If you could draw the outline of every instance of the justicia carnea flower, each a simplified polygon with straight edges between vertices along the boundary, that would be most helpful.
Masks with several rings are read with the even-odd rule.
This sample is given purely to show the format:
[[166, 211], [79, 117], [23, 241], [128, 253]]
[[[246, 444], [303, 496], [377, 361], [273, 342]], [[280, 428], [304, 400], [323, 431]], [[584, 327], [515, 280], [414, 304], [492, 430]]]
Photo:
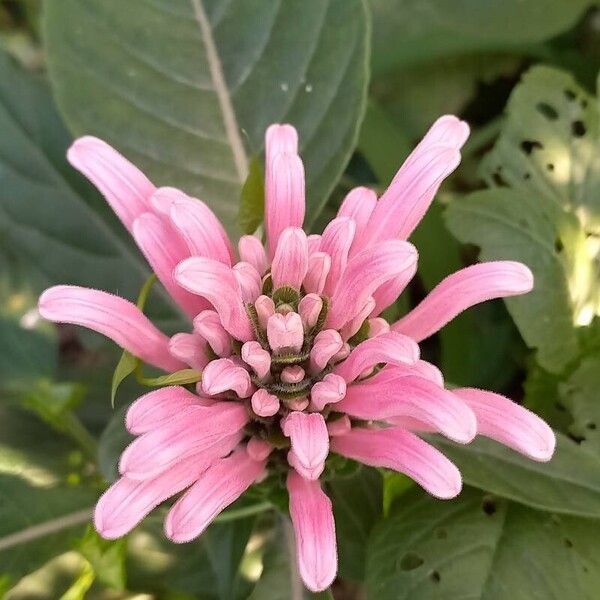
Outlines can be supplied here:
[[145, 362], [170, 372], [190, 367], [203, 373], [194, 393], [183, 387], [164, 387], [140, 397], [127, 411], [126, 426], [137, 438], [123, 451], [119, 466], [121, 478], [102, 495], [95, 512], [95, 527], [105, 538], [116, 538], [127, 533], [161, 502], [183, 492], [170, 509], [164, 526], [168, 538], [181, 543], [199, 536], [220, 512], [270, 471], [285, 470], [300, 573], [308, 589], [325, 590], [335, 578], [337, 565], [335, 529], [330, 502], [319, 481], [330, 451], [365, 464], [403, 472], [437, 498], [454, 498], [462, 488], [460, 472], [446, 457], [420, 437], [418, 432], [436, 432], [465, 445], [478, 434], [490, 437], [537, 461], [548, 461], [553, 454], [555, 440], [551, 429], [536, 415], [496, 393], [470, 388], [447, 390], [438, 368], [420, 358], [418, 342], [432, 335], [463, 310], [484, 300], [527, 293], [534, 281], [526, 265], [505, 261], [475, 264], [447, 277], [415, 308], [395, 323], [388, 323], [379, 315], [398, 298], [417, 270], [417, 250], [406, 241], [427, 210], [442, 180], [457, 167], [469, 126], [451, 115], [437, 120], [380, 197], [362, 186], [351, 191], [321, 235], [307, 235], [302, 228], [305, 210], [304, 173], [295, 129], [289, 125], [273, 125], [266, 131], [265, 246], [257, 236], [242, 236], [236, 253], [222, 226], [207, 205], [173, 188], [156, 188], [140, 171], [104, 142], [88, 136], [75, 141], [68, 154], [69, 161], [98, 187], [133, 237], [167, 291], [190, 319], [189, 330], [168, 338], [131, 302], [104, 292], [66, 285], [50, 288], [40, 298], [39, 311], [48, 320], [82, 325], [102, 333]]

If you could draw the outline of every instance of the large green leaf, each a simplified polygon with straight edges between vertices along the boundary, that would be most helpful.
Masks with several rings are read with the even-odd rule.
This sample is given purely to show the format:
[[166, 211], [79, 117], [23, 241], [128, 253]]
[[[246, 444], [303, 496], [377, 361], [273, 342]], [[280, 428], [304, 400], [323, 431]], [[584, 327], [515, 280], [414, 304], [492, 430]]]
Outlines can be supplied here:
[[361, 119], [367, 83], [368, 35], [367, 11], [361, 0], [231, 0], [133, 0], [124, 4], [118, 0], [59, 0], [46, 4], [46, 35], [50, 70], [58, 102], [75, 134], [91, 133], [107, 139], [140, 166], [159, 184], [178, 186], [208, 202], [233, 232], [241, 187], [248, 173], [248, 157], [261, 152], [265, 130], [271, 122], [290, 122], [299, 129], [307, 176], [308, 224], [314, 220], [351, 154]]
[[484, 2], [473, 0], [371, 0], [374, 16], [374, 32], [373, 67], [376, 72], [383, 72], [391, 69], [470, 51], [500, 50], [515, 48], [547, 39], [571, 27], [593, 2], [589, 0], [490, 0]]
[[562, 434], [557, 434], [557, 451], [549, 463], [536, 463], [493, 441], [484, 438], [478, 439], [466, 446], [456, 444], [437, 437], [434, 444], [460, 468], [464, 481], [468, 484], [518, 502], [543, 510], [585, 517], [600, 518], [600, 457], [597, 452], [588, 451]]
[[579, 350], [575, 327], [588, 324], [600, 310], [599, 272], [597, 258], [600, 229], [600, 205], [597, 192], [600, 181], [600, 134], [597, 101], [587, 93], [566, 73], [546, 67], [535, 67], [530, 70], [515, 89], [508, 103], [507, 118], [498, 141], [484, 162], [483, 174], [491, 190], [475, 193], [452, 204], [447, 213], [449, 227], [460, 240], [480, 246], [482, 259], [519, 259], [532, 267], [536, 280], [535, 290], [526, 296], [507, 300], [507, 305], [528, 345], [538, 348], [538, 360], [543, 367], [554, 372], [560, 371], [577, 357]]
[[569, 598], [592, 600], [597, 597], [600, 581], [600, 562], [597, 551], [597, 541], [600, 531], [599, 522], [540, 513], [516, 504], [484, 496], [472, 490], [465, 490], [457, 500], [442, 502], [419, 493], [407, 498], [389, 518], [380, 522], [371, 539], [367, 565], [369, 597], [379, 600], [424, 600], [464, 598], [486, 600], [562, 600]]
[[[133, 299], [149, 275], [144, 259], [116, 233], [118, 225], [97, 196], [89, 200], [81, 191], [81, 180], [73, 178], [64, 156], [70, 140], [55, 109], [48, 89], [43, 80], [21, 70], [0, 50], [0, 188], [0, 231], [4, 244], [37, 274], [36, 283], [38, 293], [43, 284], [72, 283], [105, 289]], [[172, 317], [172, 309], [164, 302], [153, 311], [153, 316]]]

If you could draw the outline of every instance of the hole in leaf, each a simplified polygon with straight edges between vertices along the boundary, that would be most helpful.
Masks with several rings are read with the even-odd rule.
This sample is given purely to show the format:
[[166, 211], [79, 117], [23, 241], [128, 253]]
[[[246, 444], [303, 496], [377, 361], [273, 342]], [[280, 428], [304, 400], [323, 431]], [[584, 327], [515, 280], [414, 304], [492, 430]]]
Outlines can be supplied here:
[[547, 103], [543, 102], [539, 102], [536, 107], [539, 112], [545, 117], [550, 120], [558, 120], [559, 115], [556, 109]]
[[587, 130], [583, 121], [579, 120], [572, 122], [571, 127], [573, 135], [577, 137], [582, 137], [586, 134]]
[[587, 429], [592, 430], [596, 430], [596, 423], [592, 422], [589, 422], [587, 425]]
[[447, 537], [447, 532], [445, 529], [441, 528], [436, 530], [436, 537], [439, 539], [446, 539]]
[[417, 554], [412, 552], [407, 552], [402, 558], [400, 562], [400, 568], [404, 571], [410, 571], [415, 569], [419, 567], [424, 563], [424, 559]]
[[486, 515], [491, 516], [495, 514], [497, 510], [497, 506], [494, 498], [490, 496], [485, 496], [482, 502], [482, 510]]
[[567, 411], [566, 410], [566, 407], [560, 402], [556, 402], [555, 404], [555, 408], [560, 411], [563, 412]]
[[526, 155], [530, 155], [534, 149], [543, 149], [543, 145], [539, 141], [531, 140], [523, 140], [520, 145], [522, 150]]
[[564, 92], [565, 97], [569, 100], [571, 101], [575, 100], [577, 96], [576, 93], [569, 89], [565, 89]]
[[492, 178], [496, 186], [501, 187], [508, 187], [508, 185], [498, 170], [492, 174]]
[[569, 433], [568, 436], [571, 439], [576, 443], [579, 444], [586, 440], [585, 436], [580, 435], [572, 433]]
[[556, 238], [554, 246], [557, 253], [561, 253], [564, 248], [564, 246], [560, 238]]
[[587, 100], [586, 99], [582, 99], [580, 103], [582, 108], [587, 108], [588, 104]]
[[553, 163], [548, 163], [546, 166], [547, 170], [551, 172], [555, 170], [553, 169], [555, 168]]
[[567, 548], [572, 548], [573, 546], [573, 544], [571, 540], [570, 539], [566, 539], [565, 538], [564, 543]]
[[524, 173], [523, 178], [526, 180], [530, 179], [531, 175], [529, 172], [525, 172], [527, 173]]
[[440, 573], [437, 571], [435, 570], [431, 572], [430, 575], [431, 580], [435, 583], [439, 583], [441, 579]]

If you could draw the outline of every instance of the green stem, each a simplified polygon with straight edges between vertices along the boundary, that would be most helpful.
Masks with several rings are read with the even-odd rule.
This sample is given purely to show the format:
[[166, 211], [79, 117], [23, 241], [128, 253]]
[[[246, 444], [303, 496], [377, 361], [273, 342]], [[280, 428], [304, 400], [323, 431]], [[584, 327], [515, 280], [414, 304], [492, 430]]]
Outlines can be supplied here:
[[74, 412], [68, 412], [63, 414], [61, 420], [61, 426], [66, 434], [79, 445], [82, 450], [93, 460], [96, 461], [98, 445], [95, 438], [83, 424]]
[[214, 521], [222, 523], [236, 520], [264, 512], [273, 508], [273, 505], [269, 502], [266, 501], [238, 509], [232, 510], [227, 510], [221, 513]]

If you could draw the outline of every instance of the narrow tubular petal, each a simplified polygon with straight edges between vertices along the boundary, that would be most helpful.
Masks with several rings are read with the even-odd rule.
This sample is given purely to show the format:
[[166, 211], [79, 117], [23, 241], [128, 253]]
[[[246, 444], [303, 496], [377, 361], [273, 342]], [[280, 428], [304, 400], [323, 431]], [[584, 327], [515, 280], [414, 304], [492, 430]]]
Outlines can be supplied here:
[[302, 229], [294, 227], [289, 227], [284, 230], [279, 237], [276, 250], [271, 267], [271, 272], [274, 289], [286, 286], [299, 290], [307, 273], [308, 267], [308, 246], [307, 237], [305, 233]]
[[212, 303], [220, 317], [223, 327], [235, 338], [241, 341], [247, 341], [253, 338], [253, 331], [243, 303], [240, 286], [231, 268], [224, 264], [209, 258], [197, 257], [190, 257], [176, 267], [175, 278], [185, 289], [202, 296]]
[[455, 170], [460, 161], [460, 152], [444, 145], [429, 146], [413, 162], [402, 176], [395, 178], [379, 200], [374, 210], [368, 226], [368, 238], [370, 242], [378, 240], [398, 238], [407, 239], [423, 217], [430, 205], [442, 181]]
[[265, 249], [260, 239], [252, 235], [243, 235], [238, 242], [238, 248], [241, 261], [251, 263], [261, 276], [264, 274], [267, 269], [267, 258]]
[[459, 494], [462, 486], [461, 476], [456, 466], [441, 453], [415, 435], [398, 427], [392, 427], [384, 429], [353, 428], [349, 433], [332, 438], [331, 443], [332, 451], [371, 466], [389, 468], [405, 474], [422, 486], [427, 492], [441, 499], [452, 498]]
[[232, 349], [232, 341], [229, 334], [222, 325], [217, 311], [207, 310], [201, 312], [195, 317], [193, 322], [195, 331], [206, 341], [217, 356], [222, 357], [227, 357], [231, 355]]
[[347, 264], [349, 252], [353, 241], [356, 229], [356, 224], [350, 217], [338, 217], [330, 222], [324, 230], [320, 246], [320, 251], [326, 252], [331, 258], [331, 265], [324, 289], [326, 295], [331, 296]]
[[358, 332], [364, 323], [372, 313], [376, 305], [374, 298], [370, 295], [359, 312], [340, 329], [340, 334], [343, 340], [346, 342]]
[[67, 157], [72, 166], [78, 170], [90, 180], [103, 195], [126, 228], [130, 231], [135, 219], [143, 213], [151, 209], [149, 199], [154, 192], [155, 188], [142, 172], [108, 144], [97, 138], [90, 136], [86, 136], [76, 140], [68, 150]]
[[300, 157], [294, 153], [285, 152], [276, 154], [272, 158], [267, 155], [265, 181], [265, 224], [270, 258], [274, 256], [281, 233], [288, 227], [302, 228], [305, 212], [305, 189], [304, 168]]
[[182, 241], [169, 224], [152, 213], [145, 213], [135, 220], [132, 227], [133, 237], [154, 271], [171, 296], [181, 307], [187, 315], [193, 318], [199, 311], [207, 308], [208, 304], [205, 300], [183, 289], [175, 280], [173, 275], [176, 265], [189, 256], [189, 252]]
[[377, 202], [377, 196], [374, 191], [364, 187], [357, 187], [350, 191], [346, 196], [337, 214], [338, 217], [349, 217], [356, 223], [356, 229], [351, 250], [351, 256], [364, 248], [362, 241], [366, 233], [369, 220]]
[[286, 124], [272, 124], [267, 128], [265, 136], [265, 146], [266, 162], [271, 161], [274, 156], [281, 153], [285, 153], [298, 154], [298, 135], [296, 130], [292, 125]]
[[220, 402], [210, 406], [190, 406], [184, 408], [161, 428], [147, 432], [134, 440], [125, 450], [121, 456], [119, 467], [121, 474], [131, 479], [142, 480], [153, 478], [190, 456], [200, 453], [207, 459], [215, 459], [228, 453], [235, 447], [241, 438], [241, 430], [248, 419], [247, 411], [240, 403]]
[[133, 303], [109, 293], [76, 286], [62, 286], [48, 288], [41, 296], [38, 304], [39, 312], [43, 318], [54, 322], [69, 323], [86, 327], [106, 336], [123, 348], [144, 361], [167, 371], [174, 371], [184, 368], [185, 364], [173, 358], [169, 350], [169, 338], [157, 329], [150, 321]]
[[131, 404], [127, 411], [125, 423], [127, 428], [132, 434], [139, 435], [159, 428], [178, 414], [185, 407], [199, 405], [198, 397], [183, 387], [177, 386], [170, 386], [155, 390], [143, 395]]
[[233, 250], [227, 235], [220, 221], [208, 206], [203, 202], [189, 196], [177, 189], [165, 187], [157, 189], [152, 200], [154, 205], [160, 204], [187, 245], [190, 255], [203, 256], [217, 260], [230, 266], [232, 264]]
[[461, 399], [466, 402], [476, 415], [479, 434], [489, 437], [537, 461], [545, 462], [550, 460], [554, 452], [556, 441], [553, 431], [544, 421], [532, 412], [501, 395], [487, 391], [471, 388], [461, 388], [452, 391]]
[[318, 478], [321, 472], [329, 450], [329, 439], [324, 417], [318, 413], [291, 412], [283, 421], [282, 428], [284, 435], [290, 438], [291, 448], [300, 465], [307, 471], [312, 474], [311, 478]]
[[205, 340], [196, 334], [179, 333], [170, 338], [169, 347], [172, 356], [186, 363], [192, 368], [201, 371], [208, 363], [210, 358], [207, 352], [207, 345]]
[[231, 390], [235, 392], [240, 398], [245, 398], [250, 396], [253, 392], [253, 388], [248, 371], [231, 360], [226, 358], [222, 358], [211, 361], [205, 368], [202, 375], [202, 388], [205, 394], [212, 396]]
[[345, 397], [335, 408], [357, 418], [369, 420], [376, 419], [380, 420], [398, 416], [406, 416], [423, 422], [456, 442], [467, 443], [473, 439], [477, 430], [477, 424], [475, 416], [467, 404], [449, 391], [441, 388], [431, 382], [416, 376], [401, 376], [395, 379], [386, 374], [386, 377], [376, 376], [362, 383], [355, 384], [348, 387]]
[[388, 366], [384, 371], [389, 373], [390, 378], [394, 379], [400, 376], [415, 376], [423, 378], [441, 387], [444, 387], [444, 380], [442, 372], [433, 364], [423, 360], [419, 359], [412, 365], [396, 363], [398, 364]]
[[407, 269], [412, 269], [417, 260], [416, 248], [407, 242], [392, 240], [367, 248], [353, 257], [349, 262], [339, 281], [332, 298], [331, 305], [327, 320], [327, 326], [335, 329], [339, 329], [356, 315], [364, 305], [368, 297], [381, 285], [387, 281], [399, 275]]
[[417, 262], [411, 268], [407, 269], [398, 276], [384, 283], [372, 294], [375, 301], [375, 307], [372, 312], [372, 316], [375, 317], [380, 314], [397, 300], [408, 284], [413, 278], [417, 270]]
[[335, 528], [331, 502], [327, 496], [322, 490], [318, 481], [307, 480], [291, 470], [286, 481], [290, 499], [290, 513], [295, 535], [298, 568], [302, 579], [307, 588], [314, 592], [319, 592], [328, 588], [335, 578], [337, 570], [337, 554]]
[[473, 265], [452, 274], [439, 283], [418, 306], [393, 325], [392, 329], [409, 336], [418, 342], [430, 336], [467, 308], [491, 299], [528, 293], [533, 288], [533, 276], [530, 270], [522, 263], [510, 261], [498, 261]]
[[395, 332], [388, 332], [362, 342], [356, 346], [347, 359], [334, 368], [334, 373], [340, 376], [347, 382], [353, 381], [365, 370], [373, 367], [379, 363], [385, 363], [393, 365], [400, 364], [413, 364], [419, 359], [419, 346], [411, 339]]
[[254, 303], [261, 293], [262, 283], [261, 276], [254, 266], [248, 262], [240, 261], [234, 265], [233, 272], [239, 284], [243, 301], [247, 303]]
[[122, 477], [106, 490], [97, 503], [94, 515], [94, 524], [97, 531], [106, 539], [116, 539], [128, 533], [146, 516], [161, 503], [193, 484], [211, 464], [200, 455], [191, 457], [151, 480], [137, 481]]
[[328, 254], [319, 251], [311, 254], [309, 257], [307, 274], [304, 280], [304, 288], [307, 293], [312, 293], [321, 294], [324, 288], [331, 265], [331, 259]]
[[216, 461], [201, 477], [175, 504], [169, 512], [165, 522], [165, 531], [168, 538], [177, 543], [187, 542], [199, 536], [220, 512], [242, 495], [244, 491], [262, 475], [265, 465], [265, 461], [255, 461], [244, 448], [240, 448], [229, 457]]

